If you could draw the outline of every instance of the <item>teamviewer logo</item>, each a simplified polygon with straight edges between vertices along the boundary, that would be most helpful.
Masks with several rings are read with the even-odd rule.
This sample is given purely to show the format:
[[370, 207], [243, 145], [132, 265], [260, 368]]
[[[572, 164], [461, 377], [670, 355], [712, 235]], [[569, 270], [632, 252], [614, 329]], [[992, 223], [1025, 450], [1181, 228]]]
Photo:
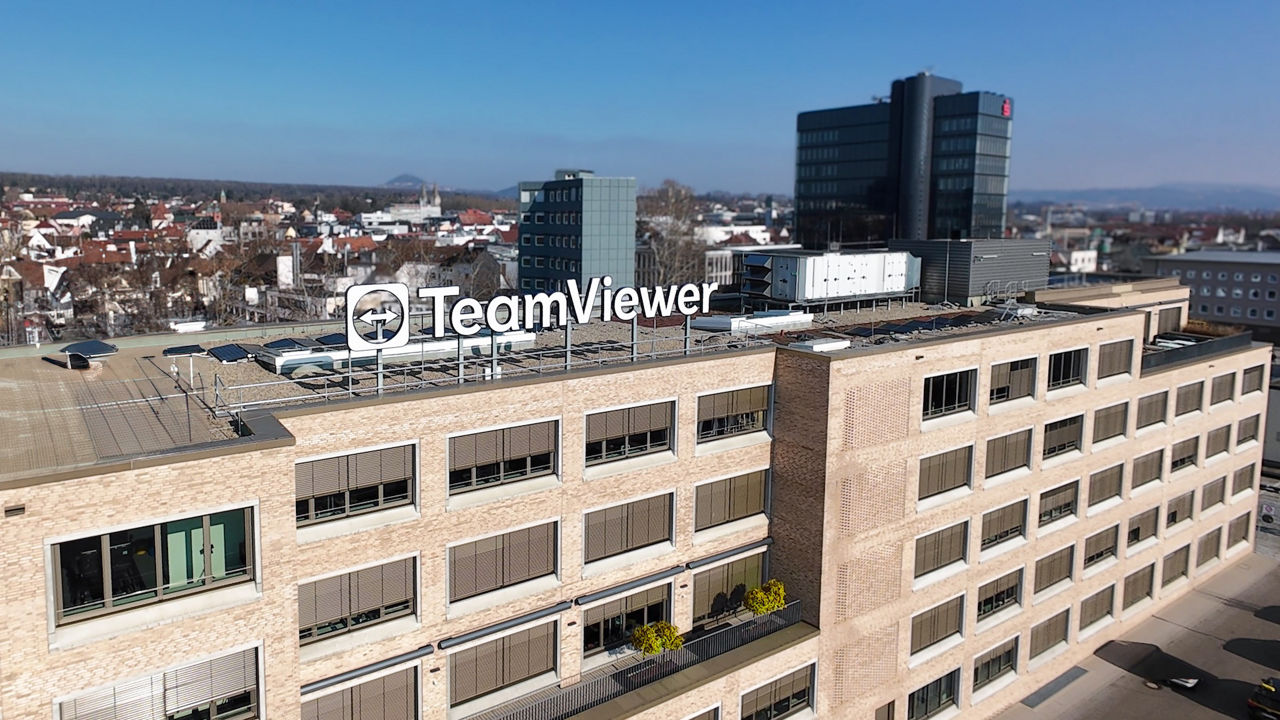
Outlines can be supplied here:
[[346, 334], [348, 347], [352, 350], [375, 350], [401, 347], [407, 344], [409, 339], [408, 300], [408, 287], [401, 283], [358, 285], [349, 287], [346, 292]]

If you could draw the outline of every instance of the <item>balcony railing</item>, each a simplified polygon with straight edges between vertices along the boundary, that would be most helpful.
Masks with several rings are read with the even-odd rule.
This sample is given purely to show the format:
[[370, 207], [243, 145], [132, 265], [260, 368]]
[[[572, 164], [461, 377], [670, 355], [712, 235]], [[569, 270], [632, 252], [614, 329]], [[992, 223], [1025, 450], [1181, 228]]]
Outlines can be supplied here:
[[583, 676], [580, 682], [571, 686], [537, 692], [507, 704], [470, 716], [469, 720], [563, 720], [681, 671], [798, 623], [801, 618], [800, 601], [793, 601], [781, 610], [687, 640], [682, 649], [648, 657], [634, 656]]
[[1145, 349], [1141, 361], [1141, 372], [1154, 371], [1169, 365], [1230, 353], [1250, 347], [1252, 342], [1251, 332], [1211, 338], [1179, 333], [1170, 333], [1165, 335], [1177, 339], [1192, 339], [1197, 341], [1180, 347], [1155, 349]]

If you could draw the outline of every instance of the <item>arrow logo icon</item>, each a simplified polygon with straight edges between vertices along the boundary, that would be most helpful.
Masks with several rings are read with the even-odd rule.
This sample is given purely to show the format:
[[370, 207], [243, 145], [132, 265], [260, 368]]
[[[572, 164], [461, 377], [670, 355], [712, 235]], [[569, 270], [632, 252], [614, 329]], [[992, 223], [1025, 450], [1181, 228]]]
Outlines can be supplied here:
[[400, 317], [399, 313], [389, 309], [381, 310], [370, 309], [359, 316], [358, 319], [373, 326], [375, 330], [374, 342], [381, 342], [385, 341], [384, 334], [385, 326], [389, 323]]
[[400, 315], [392, 310], [385, 310], [379, 311], [370, 309], [358, 317], [359, 320], [372, 325], [380, 323], [385, 324], [394, 320]]

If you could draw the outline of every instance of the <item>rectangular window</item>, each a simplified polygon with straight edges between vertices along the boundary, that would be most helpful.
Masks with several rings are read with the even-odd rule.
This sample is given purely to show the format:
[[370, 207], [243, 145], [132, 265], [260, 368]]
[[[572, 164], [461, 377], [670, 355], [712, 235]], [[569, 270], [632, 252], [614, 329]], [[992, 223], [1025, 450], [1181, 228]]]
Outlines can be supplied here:
[[980, 620], [1006, 607], [1021, 604], [1022, 570], [1019, 569], [979, 587], [978, 596], [977, 619]]
[[60, 624], [124, 610], [215, 587], [253, 580], [253, 541], [252, 508], [244, 508], [104, 534], [52, 545], [57, 620]]
[[627, 457], [649, 454], [669, 449], [672, 432], [674, 402], [664, 402], [655, 404], [591, 414], [586, 417], [586, 465], [591, 466]]
[[1257, 439], [1260, 422], [1260, 418], [1257, 414], [1248, 418], [1241, 420], [1238, 425], [1236, 444], [1238, 445]]
[[1232, 494], [1235, 495], [1252, 489], [1254, 485], [1255, 468], [1254, 464], [1250, 464], [1235, 471], [1232, 478]]
[[1133, 464], [1131, 487], [1135, 489], [1152, 482], [1160, 480], [1163, 467], [1164, 450], [1158, 450], [1134, 459]]
[[1023, 536], [1024, 530], [1027, 506], [1027, 500], [1019, 502], [985, 513], [983, 517], [982, 530], [981, 549], [987, 549], [1007, 540]]
[[301, 713], [302, 720], [412, 720], [417, 717], [416, 684], [416, 674], [412, 667], [368, 681], [355, 686], [302, 704]]
[[1181, 522], [1191, 519], [1194, 505], [1194, 490], [1171, 499], [1166, 506], [1166, 528], [1173, 526]]
[[1221, 538], [1221, 529], [1217, 528], [1199, 539], [1197, 547], [1197, 567], [1202, 566], [1219, 555], [1219, 551]]
[[1122, 609], [1128, 609], [1143, 599], [1150, 597], [1153, 589], [1154, 563], [1127, 576], [1124, 581], [1124, 589], [1122, 603]]
[[1230, 425], [1212, 430], [1206, 435], [1205, 452], [1205, 457], [1211, 457], [1228, 452], [1230, 444]]
[[1087, 568], [1110, 557], [1115, 557], [1117, 552], [1118, 532], [1120, 526], [1116, 525], [1090, 536], [1085, 541], [1084, 550], [1083, 567]]
[[698, 398], [698, 442], [734, 435], [766, 430], [769, 402], [769, 386], [757, 387], [702, 396]]
[[1078, 482], [1073, 481], [1067, 484], [1041, 494], [1039, 504], [1039, 525], [1042, 527], [1063, 518], [1075, 515], [1078, 495]]
[[1170, 470], [1175, 471], [1184, 468], [1194, 466], [1198, 458], [1198, 451], [1199, 437], [1193, 437], [1175, 443], [1172, 448]]
[[413, 558], [406, 559], [298, 586], [299, 622], [299, 644], [306, 644], [328, 637], [400, 617], [413, 615], [415, 608], [415, 583]]
[[969, 485], [971, 477], [973, 446], [967, 446], [924, 458], [920, 461], [918, 498], [922, 500], [938, 494]]
[[741, 607], [746, 591], [763, 585], [764, 553], [759, 553], [697, 573], [694, 578], [693, 621], [695, 625], [735, 612]]
[[1094, 414], [1094, 423], [1093, 442], [1097, 443], [1110, 438], [1124, 435], [1126, 431], [1127, 421], [1128, 401], [1119, 404], [1096, 410]]
[[1133, 346], [1133, 340], [1127, 340], [1100, 345], [1099, 350], [1099, 366], [1098, 375], [1100, 379], [1130, 372]]
[[1140, 398], [1138, 402], [1137, 415], [1137, 428], [1141, 428], [1164, 422], [1167, 414], [1167, 407], [1168, 391], [1163, 391], [1159, 393]]
[[453, 495], [492, 486], [553, 474], [556, 470], [556, 456], [558, 424], [555, 420], [530, 424], [449, 438], [449, 493]]
[[1221, 477], [1205, 485], [1202, 491], [1201, 506], [1202, 511], [1224, 502], [1225, 490], [1226, 477]]
[[1002, 676], [1016, 671], [1016, 665], [1018, 650], [1018, 638], [1014, 637], [997, 647], [975, 658], [973, 687], [975, 691], [996, 679]]
[[946, 675], [918, 689], [908, 696], [907, 720], [923, 720], [938, 714], [950, 708], [958, 705], [957, 695], [960, 678], [960, 669], [957, 668]]
[[[878, 708], [875, 713], [874, 720], [895, 720], [896, 716], [896, 709], [894, 701], [890, 701], [890, 702]], [[717, 720], [716, 717], [710, 720]]]
[[552, 522], [485, 538], [449, 548], [449, 600], [453, 602], [554, 573], [557, 559], [556, 523]]
[[1073, 570], [1074, 545], [1071, 545], [1040, 559], [1036, 561], [1035, 570], [1035, 582], [1034, 591], [1038, 593], [1060, 582], [1071, 579]]
[[1235, 372], [1213, 377], [1211, 384], [1210, 393], [1211, 397], [1210, 402], [1214, 405], [1232, 400], [1234, 395], [1235, 377]]
[[805, 709], [812, 707], [812, 681], [814, 666], [810, 665], [744, 694], [741, 699], [740, 716], [744, 720], [777, 720], [795, 715]]
[[1083, 600], [1081, 604], [1080, 615], [1080, 625], [1083, 629], [1113, 614], [1115, 586], [1111, 585]]
[[1241, 394], [1247, 394], [1253, 392], [1257, 392], [1262, 390], [1265, 368], [1261, 364], [1244, 370], [1242, 374], [1242, 383]]
[[1049, 366], [1048, 389], [1051, 390], [1077, 384], [1084, 384], [1086, 375], [1088, 352], [1086, 348], [1051, 354], [1049, 358]]
[[592, 512], [586, 513], [584, 520], [584, 562], [590, 562], [662, 542], [670, 542], [672, 534], [671, 515], [674, 494], [664, 494]]
[[762, 470], [697, 486], [695, 490], [695, 531], [703, 530], [764, 512], [766, 499], [768, 471]]
[[1124, 465], [1117, 465], [1090, 475], [1089, 488], [1089, 503], [1091, 507], [1113, 497], [1118, 497], [1121, 493]]
[[555, 671], [556, 666], [557, 644], [557, 623], [553, 622], [514, 633], [449, 655], [450, 704], [455, 705], [485, 695], [536, 676]]
[[953, 563], [965, 561], [968, 530], [968, 521], [958, 524], [916, 539], [914, 576], [918, 578], [928, 573]]
[[1162, 567], [1162, 587], [1168, 585], [1178, 578], [1187, 576], [1189, 566], [1190, 546], [1187, 545], [1165, 556]]
[[303, 525], [330, 520], [399, 505], [412, 504], [416, 466], [413, 444], [393, 447], [299, 463], [295, 464], [295, 495], [297, 524]]
[[1030, 657], [1034, 658], [1055, 647], [1066, 642], [1069, 624], [1069, 609], [1068, 609], [1039, 624], [1032, 626], [1030, 644]]
[[1132, 546], [1147, 539], [1155, 536], [1158, 522], [1158, 508], [1153, 508], [1133, 516], [1128, 520], [1127, 539], [1127, 546]]
[[172, 720], [199, 718], [214, 720], [258, 717], [258, 703], [259, 699], [257, 649], [253, 648], [173, 670], [135, 679], [110, 687], [95, 690], [59, 703], [61, 720], [99, 720], [105, 718], [153, 718], [158, 716]]
[[1181, 308], [1174, 307], [1159, 310], [1157, 332], [1160, 334], [1172, 332], [1178, 332], [1181, 328]]
[[961, 633], [965, 597], [961, 595], [912, 617], [911, 644], [911, 653], [916, 653], [945, 639]]
[[923, 400], [923, 420], [971, 410], [973, 406], [973, 390], [976, 384], [976, 370], [968, 370], [925, 378]]
[[583, 645], [584, 657], [608, 651], [628, 644], [633, 630], [637, 627], [659, 621], [670, 621], [669, 584], [643, 591], [585, 610], [583, 617]]
[[1230, 521], [1228, 526], [1227, 545], [1230, 547], [1248, 540], [1251, 513], [1246, 513]]
[[1083, 420], [1083, 416], [1077, 416], [1046, 424], [1044, 428], [1044, 438], [1043, 457], [1047, 459], [1071, 451], [1080, 449]]
[[985, 475], [989, 478], [1019, 468], [1028, 466], [1031, 437], [1030, 429], [988, 440], [985, 468]]
[[1175, 412], [1175, 416], [1179, 416], [1200, 410], [1202, 401], [1204, 381], [1199, 381], [1178, 388], [1176, 393]]
[[1035, 385], [1036, 361], [1034, 357], [1015, 361], [993, 365], [991, 371], [991, 387], [989, 392], [990, 404], [996, 404], [1023, 397], [1030, 397], [1034, 395]]

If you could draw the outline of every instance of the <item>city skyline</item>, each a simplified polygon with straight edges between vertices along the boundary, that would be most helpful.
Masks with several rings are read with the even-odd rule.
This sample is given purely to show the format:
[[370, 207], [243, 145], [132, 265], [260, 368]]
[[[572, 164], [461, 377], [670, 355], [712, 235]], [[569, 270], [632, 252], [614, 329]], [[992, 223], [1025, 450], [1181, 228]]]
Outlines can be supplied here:
[[0, 134], [9, 139], [3, 169], [36, 173], [126, 175], [375, 186], [403, 172], [459, 188], [498, 190], [559, 167], [590, 167], [606, 175], [635, 176], [644, 188], [671, 176], [698, 189], [792, 194], [796, 112], [865, 103], [891, 80], [925, 70], [966, 80], [966, 87], [1018, 97], [1020, 118], [1009, 189], [1129, 187], [1193, 181], [1272, 185], [1280, 151], [1266, 127], [1280, 100], [1252, 91], [1280, 80], [1264, 33], [1280, 15], [1275, 7], [1208, 9], [1188, 3], [1168, 4], [1157, 17], [1124, 7], [1042, 8], [995, 6], [983, 18], [945, 7], [844, 8], [582, 7], [557, 11], [511, 4], [478, 22], [468, 7], [380, 8], [355, 15], [324, 7], [302, 17], [277, 8], [231, 9], [212, 15], [111, 14], [103, 7], [75, 4], [24, 10], [26, 27], [54, 29], [60, 51], [45, 53], [40, 31], [14, 35], [0, 49], [9, 66], [39, 68], [11, 74], [11, 91], [0, 98]]

